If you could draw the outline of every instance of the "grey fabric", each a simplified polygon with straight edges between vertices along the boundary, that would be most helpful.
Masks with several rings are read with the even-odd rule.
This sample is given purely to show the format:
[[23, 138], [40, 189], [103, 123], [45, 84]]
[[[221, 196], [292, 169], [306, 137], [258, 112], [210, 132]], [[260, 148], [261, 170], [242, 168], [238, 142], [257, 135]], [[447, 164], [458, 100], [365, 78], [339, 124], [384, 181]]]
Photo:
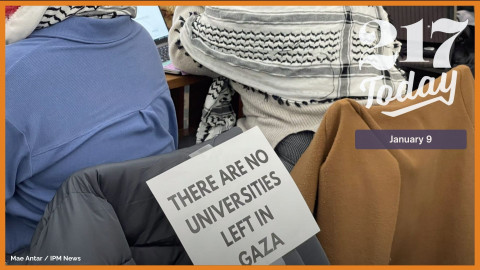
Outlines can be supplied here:
[[275, 151], [289, 172], [291, 171], [298, 160], [307, 148], [314, 136], [314, 132], [310, 131], [303, 131], [293, 134], [291, 134], [286, 137], [275, 147]]
[[316, 236], [313, 236], [293, 250], [282, 257], [286, 265], [330, 265], [329, 261], [319, 241]]
[[330, 263], [323, 248], [320, 243], [317, 237], [315, 235], [300, 245], [296, 249], [300, 255], [304, 264], [307, 265], [330, 265]]
[[[86, 264], [90, 265], [105, 264], [119, 265], [124, 264], [158, 264], [162, 265], [179, 264], [192, 264], [173, 229], [145, 182], [155, 176], [188, 159], [188, 155], [209, 143], [215, 146], [241, 133], [240, 128], [235, 128], [207, 142], [167, 154], [119, 163], [103, 165], [83, 170], [72, 175], [60, 188], [48, 206], [35, 232], [28, 252], [24, 255], [45, 257], [54, 255], [62, 257], [62, 261], [43, 260], [38, 262], [28, 261], [23, 263], [30, 264]], [[63, 261], [63, 256], [80, 257], [81, 261]]]
[[302, 258], [297, 250], [298, 249], [293, 249], [293, 250], [289, 252], [282, 257], [283, 260], [285, 265], [305, 265], [302, 259]]
[[[209, 141], [167, 154], [119, 163], [103, 165], [86, 169], [72, 175], [60, 188], [53, 199], [48, 205], [42, 218], [38, 225], [29, 248], [18, 255], [43, 257], [42, 261], [26, 261], [21, 264], [58, 264], [71, 265], [75, 264], [102, 265], [106, 264], [115, 265], [141, 264], [152, 265], [167, 265], [178, 264], [187, 265], [192, 263], [169, 222], [145, 182], [155, 176], [189, 159], [189, 155], [208, 144], [216, 146], [241, 133], [241, 129], [236, 127]], [[325, 255], [316, 237], [312, 238], [284, 256], [278, 263], [284, 263], [288, 265], [325, 264]], [[49, 257], [44, 261], [45, 256], [62, 256], [62, 260], [53, 260]], [[65, 260], [64, 256], [81, 258], [81, 260]], [[20, 264], [17, 262], [9, 262], [9, 264]]]

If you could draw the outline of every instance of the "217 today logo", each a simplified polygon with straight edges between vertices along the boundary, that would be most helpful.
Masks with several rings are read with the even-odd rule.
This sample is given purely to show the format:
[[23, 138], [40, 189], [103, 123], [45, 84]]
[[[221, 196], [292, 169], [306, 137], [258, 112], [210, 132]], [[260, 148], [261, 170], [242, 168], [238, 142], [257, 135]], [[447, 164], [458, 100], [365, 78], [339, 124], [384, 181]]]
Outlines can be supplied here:
[[[435, 78], [427, 76], [423, 77], [420, 82], [417, 90], [413, 94], [413, 81], [415, 73], [410, 71], [409, 76], [409, 80], [402, 82], [397, 89], [406, 89], [405, 94], [400, 91], [395, 92], [389, 85], [382, 85], [376, 90], [376, 82], [382, 80], [385, 76], [379, 76], [368, 78], [362, 81], [360, 87], [363, 92], [368, 91], [368, 99], [366, 107], [370, 108], [374, 101], [376, 91], [376, 101], [379, 105], [384, 106], [394, 100], [403, 102], [408, 99], [412, 100], [418, 97], [434, 96], [441, 92], [446, 93], [450, 92], [448, 100], [440, 96], [394, 111], [382, 111], [383, 114], [393, 117], [398, 116], [436, 102], [440, 101], [450, 106], [454, 101], [457, 73], [456, 71], [452, 71], [452, 75], [449, 87], [446, 85], [447, 79], [447, 74], [442, 72], [441, 81], [436, 90], [433, 83]], [[462, 22], [458, 22], [450, 19], [442, 18], [432, 23], [431, 32], [431, 36], [436, 32], [442, 32], [451, 34], [455, 34], [444, 42], [437, 50], [434, 56], [433, 63], [433, 68], [450, 68], [450, 51], [455, 39], [465, 28], [468, 24], [468, 20]], [[403, 62], [426, 62], [423, 57], [423, 19], [415, 23], [401, 28], [407, 28], [407, 57]], [[375, 33], [365, 31], [366, 27], [371, 23], [375, 23], [379, 25], [380, 29], [380, 41], [372, 48], [379, 48], [391, 44], [395, 41], [397, 34], [395, 27], [387, 21], [377, 20], [373, 20], [363, 25], [360, 31], [360, 38], [361, 42], [368, 45], [372, 45], [376, 39]], [[359, 63], [359, 69], [366, 63], [371, 65], [379, 70], [387, 70], [393, 67], [399, 55], [397, 53], [393, 55], [364, 55]], [[428, 89], [424, 89], [426, 84], [429, 84]]]

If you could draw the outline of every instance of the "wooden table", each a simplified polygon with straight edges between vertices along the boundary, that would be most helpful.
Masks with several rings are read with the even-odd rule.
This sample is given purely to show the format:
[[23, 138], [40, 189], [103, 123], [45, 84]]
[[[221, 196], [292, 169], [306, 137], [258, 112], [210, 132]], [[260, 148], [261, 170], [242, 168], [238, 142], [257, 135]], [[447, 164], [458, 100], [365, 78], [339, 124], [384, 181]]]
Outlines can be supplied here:
[[188, 75], [179, 75], [165, 74], [166, 80], [167, 78], [167, 83], [170, 89], [174, 89], [181, 88], [188, 85], [192, 85], [200, 82], [210, 80], [209, 78], [204, 76]]

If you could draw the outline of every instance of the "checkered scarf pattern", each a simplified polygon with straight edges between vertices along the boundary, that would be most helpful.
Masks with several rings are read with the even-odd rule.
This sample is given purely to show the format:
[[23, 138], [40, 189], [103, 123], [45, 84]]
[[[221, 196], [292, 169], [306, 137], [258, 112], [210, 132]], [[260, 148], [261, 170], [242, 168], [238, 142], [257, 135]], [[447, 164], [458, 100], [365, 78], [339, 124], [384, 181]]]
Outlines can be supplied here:
[[230, 84], [230, 80], [222, 76], [214, 79], [208, 91], [202, 112], [201, 122], [200, 122], [196, 137], [198, 143], [214, 138], [215, 136], [224, 132], [235, 126], [236, 120], [236, 115], [231, 104], [232, 97], [235, 93]]
[[[206, 99], [200, 126], [197, 135], [197, 143], [211, 138], [235, 125], [223, 120], [234, 117], [233, 111], [225, 112], [225, 102], [218, 102], [219, 97], [230, 101], [237, 84], [262, 98], [273, 100], [276, 106], [306, 106], [329, 103], [342, 98], [366, 99], [367, 93], [360, 91], [360, 83], [367, 77], [383, 76], [382, 84], [390, 86], [396, 93], [398, 84], [404, 80], [403, 72], [397, 68], [381, 71], [366, 63], [359, 69], [359, 61], [365, 56], [374, 54], [393, 55], [399, 53], [401, 44], [396, 41], [388, 47], [373, 48], [376, 43], [371, 44], [362, 44], [359, 34], [361, 26], [373, 20], [387, 20], [387, 15], [382, 7], [352, 7], [344, 6], [335, 10], [290, 12], [286, 8], [283, 13], [271, 14], [217, 7], [206, 7], [204, 14], [190, 13], [190, 18], [183, 18], [181, 38], [175, 44], [202, 66], [206, 67], [229, 79], [221, 79], [224, 87], [212, 86]], [[378, 25], [370, 23], [366, 30], [375, 33], [376, 42], [380, 38]], [[285, 80], [285, 87], [275, 81]], [[216, 106], [221, 106], [223, 110], [217, 110]], [[265, 102], [266, 107], [272, 103]]]
[[132, 6], [49, 6], [43, 16], [38, 25], [35, 29], [39, 29], [51, 26], [64, 20], [72, 16], [93, 17], [101, 19], [107, 19], [125, 15], [133, 17], [137, 16], [136, 15], [136, 7]]
[[130, 6], [7, 6], [5, 9], [5, 40], [7, 45], [20, 41], [28, 37], [33, 31], [54, 25], [70, 17], [74, 16], [93, 17], [93, 18], [106, 19], [113, 18], [124, 15], [134, 17], [136, 16], [136, 7]]

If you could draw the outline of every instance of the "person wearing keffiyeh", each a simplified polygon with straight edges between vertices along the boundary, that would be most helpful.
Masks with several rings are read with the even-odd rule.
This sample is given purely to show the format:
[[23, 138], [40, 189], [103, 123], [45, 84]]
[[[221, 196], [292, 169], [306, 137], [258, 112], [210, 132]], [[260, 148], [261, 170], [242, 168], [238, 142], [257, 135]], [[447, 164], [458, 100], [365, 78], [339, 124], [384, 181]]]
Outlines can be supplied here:
[[155, 45], [147, 31], [131, 19], [136, 16], [136, 8], [129, 6], [8, 6], [6, 10], [5, 32], [6, 44], [6, 122], [5, 126], [6, 146], [6, 254], [19, 252], [30, 244], [30, 240], [46, 206], [64, 180], [74, 172], [84, 168], [105, 163], [119, 162], [174, 151], [177, 146], [177, 125], [174, 107]]
[[[236, 125], [244, 130], [258, 126], [274, 148], [289, 135], [304, 131], [314, 132], [318, 127], [326, 110], [334, 101], [344, 98], [352, 98], [364, 103], [367, 93], [360, 90], [362, 79], [369, 77], [384, 76], [383, 83], [392, 87], [395, 92], [405, 90], [397, 88], [404, 79], [401, 71], [395, 67], [383, 72], [366, 63], [359, 69], [359, 61], [363, 56], [373, 54], [398, 55], [401, 44], [397, 41], [381, 48], [374, 48], [375, 43], [363, 44], [360, 39], [360, 29], [364, 24], [373, 20], [387, 20], [387, 14], [381, 6], [306, 6], [302, 7], [288, 6], [249, 7], [223, 6], [191, 7], [180, 6], [176, 8], [169, 36], [170, 57], [175, 65], [187, 73], [210, 76], [214, 78], [205, 101], [200, 126], [197, 132], [197, 143], [207, 140]], [[238, 93], [242, 100], [244, 117], [237, 121], [230, 104], [233, 93]], [[371, 22], [366, 29], [378, 40], [380, 36], [379, 26]]]

